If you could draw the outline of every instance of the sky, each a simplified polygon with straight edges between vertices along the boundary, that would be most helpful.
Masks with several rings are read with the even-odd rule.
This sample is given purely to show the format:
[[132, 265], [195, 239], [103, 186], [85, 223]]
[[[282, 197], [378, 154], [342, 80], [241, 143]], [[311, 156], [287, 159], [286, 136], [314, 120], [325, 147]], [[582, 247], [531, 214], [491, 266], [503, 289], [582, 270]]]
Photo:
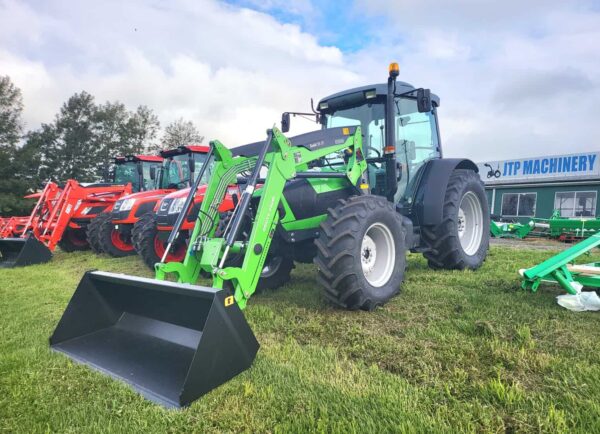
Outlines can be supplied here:
[[[51, 122], [63, 102], [74, 93], [86, 90], [100, 102], [119, 100], [132, 109], [145, 104], [155, 111], [163, 126], [181, 117], [192, 120], [208, 139], [217, 139], [232, 147], [264, 138], [266, 129], [279, 122], [282, 111], [310, 111], [310, 98], [318, 99], [346, 88], [386, 81], [388, 62], [399, 62], [401, 80], [430, 89], [441, 97], [439, 116], [444, 156], [469, 158], [480, 161], [600, 150], [600, 126], [596, 106], [600, 99], [600, 0], [505, 0], [501, 2], [481, 0], [342, 0], [338, 1], [288, 0], [125, 0], [18, 0], [0, 0], [0, 75], [8, 75], [22, 91], [25, 105], [24, 120], [26, 129], [38, 129], [43, 122]], [[317, 128], [310, 121], [292, 118], [292, 135]]]

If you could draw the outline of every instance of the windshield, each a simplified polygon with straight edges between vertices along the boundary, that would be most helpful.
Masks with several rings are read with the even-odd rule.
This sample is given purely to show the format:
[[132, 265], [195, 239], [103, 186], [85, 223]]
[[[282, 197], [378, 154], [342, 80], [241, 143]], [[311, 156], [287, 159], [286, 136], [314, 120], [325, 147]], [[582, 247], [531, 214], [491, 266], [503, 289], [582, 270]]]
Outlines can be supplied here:
[[132, 183], [134, 191], [139, 191], [139, 176], [137, 170], [137, 163], [132, 161], [123, 163], [118, 163], [115, 165], [114, 176], [114, 184], [123, 184]]
[[[401, 168], [402, 175], [398, 183], [397, 201], [403, 196], [419, 169], [429, 160], [440, 156], [436, 122], [434, 112], [418, 113], [416, 99], [404, 97], [396, 97], [394, 106], [395, 116], [395, 137], [396, 159]], [[362, 130], [363, 147], [368, 159], [382, 157], [385, 144], [385, 98], [378, 98], [374, 102], [351, 108], [342, 109], [325, 115], [325, 124], [326, 128], [345, 126], [360, 126]], [[374, 194], [384, 195], [385, 171], [380, 162], [369, 162], [368, 168], [369, 182]]]
[[[186, 154], [178, 155], [171, 157], [163, 161], [162, 178], [162, 188], [174, 188], [179, 189], [188, 186], [190, 177], [189, 162], [188, 162], [190, 154]], [[206, 158], [207, 154], [201, 153], [192, 153], [195, 163], [195, 176], [197, 176]], [[208, 178], [209, 172], [208, 169], [205, 173], [204, 178]]]

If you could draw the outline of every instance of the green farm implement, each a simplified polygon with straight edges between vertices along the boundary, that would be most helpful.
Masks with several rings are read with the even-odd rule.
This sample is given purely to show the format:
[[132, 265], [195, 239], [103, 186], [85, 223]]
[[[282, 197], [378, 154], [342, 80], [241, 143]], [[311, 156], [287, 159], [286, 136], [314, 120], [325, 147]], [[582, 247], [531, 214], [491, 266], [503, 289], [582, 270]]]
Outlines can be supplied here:
[[555, 211], [549, 219], [545, 219], [535, 218], [530, 222], [538, 233], [565, 241], [569, 241], [586, 238], [599, 232], [600, 230], [600, 219], [592, 218], [567, 218], [561, 217], [559, 212]]
[[523, 224], [516, 222], [506, 222], [490, 220], [490, 232], [493, 237], [498, 238], [514, 238], [523, 239], [531, 232], [534, 227], [531, 223]]
[[[256, 290], [279, 287], [289, 280], [294, 261], [314, 263], [324, 298], [339, 308], [371, 310], [386, 303], [399, 292], [404, 276], [407, 250], [424, 254], [433, 269], [477, 269], [486, 257], [489, 240], [489, 214], [484, 188], [474, 163], [467, 159], [442, 159], [437, 116], [439, 98], [427, 90], [396, 81], [398, 66], [392, 63], [387, 84], [364, 86], [335, 94], [321, 100], [313, 114], [322, 129], [289, 138], [282, 134], [288, 131], [291, 112], [282, 114], [282, 131], [270, 128], [264, 141], [229, 149], [218, 141], [212, 141], [206, 161], [213, 162], [198, 215], [183, 262], [165, 261], [191, 206], [208, 163], [204, 164], [180, 211], [153, 279], [101, 272], [85, 273], [50, 340], [52, 349], [128, 383], [147, 398], [167, 406], [178, 407], [186, 405], [251, 366], [259, 345], [242, 312]], [[232, 184], [240, 187], [233, 212], [221, 213], [217, 209]], [[210, 276], [211, 286], [196, 286], [200, 276]]]
[[600, 233], [592, 236], [576, 244], [562, 252], [531, 268], [518, 271], [523, 278], [522, 288], [534, 292], [538, 291], [539, 285], [543, 282], [548, 282], [560, 285], [568, 294], [577, 295], [584, 286], [595, 288], [600, 288], [600, 263], [576, 264], [576, 259], [600, 245]]

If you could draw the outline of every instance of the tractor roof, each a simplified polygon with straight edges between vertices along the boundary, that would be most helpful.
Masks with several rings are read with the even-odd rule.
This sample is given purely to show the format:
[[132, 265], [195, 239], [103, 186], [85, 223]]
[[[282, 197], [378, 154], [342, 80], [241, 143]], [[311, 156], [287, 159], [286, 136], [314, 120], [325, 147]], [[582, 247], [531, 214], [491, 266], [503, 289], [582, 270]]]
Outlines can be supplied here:
[[152, 155], [136, 155], [135, 157], [141, 161], [152, 162], [162, 162], [163, 160], [164, 159], [160, 156]]
[[188, 153], [208, 153], [210, 147], [206, 145], [186, 145], [184, 146], [180, 146], [176, 148], [169, 149], [161, 151], [160, 153], [162, 157], [167, 158], [172, 156], [185, 154]]
[[160, 156], [148, 155], [128, 155], [126, 156], [119, 156], [115, 157], [115, 162], [118, 164], [135, 161], [154, 162], [160, 163], [164, 159]]
[[[357, 105], [366, 100], [365, 93], [368, 91], [375, 90], [377, 96], [383, 96], [387, 95], [387, 83], [378, 83], [380, 84], [375, 84], [358, 87], [342, 91], [331, 95], [324, 98], [319, 101], [318, 108], [324, 102], [328, 102], [330, 107], [321, 111], [327, 112], [328, 111], [336, 106]], [[415, 87], [408, 83], [400, 81], [396, 81], [396, 93], [404, 93], [416, 89]], [[440, 99], [437, 95], [431, 94], [432, 101], [433, 101], [437, 107], [440, 103]], [[332, 104], [332, 100], [337, 100], [336, 104]], [[356, 98], [358, 95], [359, 99]]]

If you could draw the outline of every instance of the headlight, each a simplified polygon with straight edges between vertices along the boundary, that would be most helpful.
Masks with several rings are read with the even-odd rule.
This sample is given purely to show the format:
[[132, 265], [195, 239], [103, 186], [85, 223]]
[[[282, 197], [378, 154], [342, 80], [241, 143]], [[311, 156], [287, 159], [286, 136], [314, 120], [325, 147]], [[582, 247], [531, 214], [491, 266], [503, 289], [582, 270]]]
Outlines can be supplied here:
[[131, 210], [135, 202], [135, 199], [126, 199], [125, 201], [124, 199], [119, 209], [119, 211], [126, 211]]
[[169, 214], [171, 214], [180, 213], [183, 208], [186, 199], [187, 198], [184, 197], [176, 199], [171, 203], [168, 213]]

